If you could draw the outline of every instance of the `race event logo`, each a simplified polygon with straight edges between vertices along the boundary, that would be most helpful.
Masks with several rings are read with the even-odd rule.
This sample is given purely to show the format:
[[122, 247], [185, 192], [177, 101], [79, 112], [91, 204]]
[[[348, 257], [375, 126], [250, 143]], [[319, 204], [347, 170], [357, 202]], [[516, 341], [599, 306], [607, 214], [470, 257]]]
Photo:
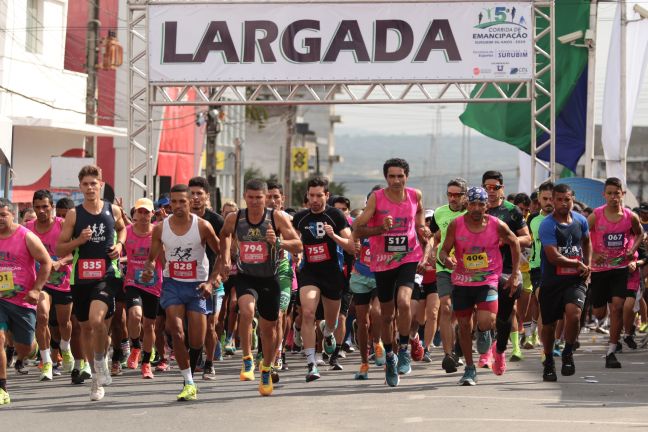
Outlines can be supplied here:
[[[476, 18], [477, 24], [473, 27], [483, 31], [473, 32], [473, 39], [478, 40], [487, 40], [492, 41], [496, 40], [510, 43], [516, 40], [525, 40], [528, 36], [527, 18], [518, 11], [515, 7], [497, 6], [498, 7], [485, 8], [480, 10]], [[521, 56], [526, 56], [526, 53], [519, 52], [510, 54], [514, 57]]]

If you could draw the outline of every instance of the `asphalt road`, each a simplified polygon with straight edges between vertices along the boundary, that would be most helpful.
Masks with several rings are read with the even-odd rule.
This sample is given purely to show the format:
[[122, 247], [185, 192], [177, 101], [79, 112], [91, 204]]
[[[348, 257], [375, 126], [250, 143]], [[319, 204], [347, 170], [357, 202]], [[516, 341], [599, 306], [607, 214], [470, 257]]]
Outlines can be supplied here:
[[630, 352], [624, 345], [624, 353], [618, 356], [624, 367], [619, 370], [605, 370], [604, 365], [604, 336], [585, 334], [580, 337], [584, 346], [575, 354], [576, 374], [570, 377], [560, 377], [557, 383], [542, 383], [539, 350], [525, 351], [525, 361], [509, 364], [506, 374], [498, 377], [485, 368], [478, 371], [479, 384], [474, 387], [460, 387], [456, 385], [461, 373], [447, 374], [440, 368], [441, 352], [435, 350], [435, 363], [415, 363], [412, 374], [403, 378], [397, 388], [385, 386], [383, 372], [372, 365], [368, 382], [353, 381], [353, 375], [360, 362], [356, 352], [343, 361], [344, 371], [322, 371], [322, 379], [308, 384], [304, 382], [305, 366], [301, 354], [288, 354], [289, 371], [283, 372], [271, 398], [258, 396], [257, 382], [239, 382], [240, 354], [216, 364], [218, 379], [210, 382], [199, 382], [199, 400], [195, 402], [176, 402], [175, 398], [182, 388], [178, 369], [157, 376], [153, 381], [142, 381], [138, 371], [128, 370], [106, 389], [106, 397], [100, 402], [89, 401], [89, 384], [79, 386], [71, 385], [67, 376], [58, 377], [52, 382], [37, 382], [38, 370], [31, 366], [29, 376], [19, 376], [12, 370], [9, 374], [9, 388], [13, 403], [0, 409], [0, 430], [42, 431], [63, 430], [119, 431], [124, 430], [175, 431], [252, 430], [275, 431], [386, 430], [438, 430], [448, 431], [517, 429], [588, 431], [645, 430], [648, 426], [648, 350]]

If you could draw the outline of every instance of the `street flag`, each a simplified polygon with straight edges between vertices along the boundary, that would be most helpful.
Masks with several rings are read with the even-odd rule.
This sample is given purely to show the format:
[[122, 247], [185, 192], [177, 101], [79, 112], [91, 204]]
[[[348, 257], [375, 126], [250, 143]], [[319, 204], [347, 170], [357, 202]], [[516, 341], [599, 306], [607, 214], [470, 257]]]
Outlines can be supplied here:
[[292, 172], [308, 172], [308, 149], [303, 147], [292, 147]]

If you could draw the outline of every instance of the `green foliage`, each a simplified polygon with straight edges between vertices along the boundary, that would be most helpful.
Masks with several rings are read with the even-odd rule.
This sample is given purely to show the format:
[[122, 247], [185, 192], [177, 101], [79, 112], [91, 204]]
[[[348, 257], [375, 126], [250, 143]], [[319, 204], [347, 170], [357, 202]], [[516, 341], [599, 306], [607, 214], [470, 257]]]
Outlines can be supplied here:
[[[307, 184], [309, 179], [306, 179], [302, 181], [292, 181], [292, 207], [299, 208], [302, 206], [302, 201], [307, 191]], [[347, 189], [346, 185], [343, 183], [329, 182], [329, 192], [331, 196], [345, 196]]]

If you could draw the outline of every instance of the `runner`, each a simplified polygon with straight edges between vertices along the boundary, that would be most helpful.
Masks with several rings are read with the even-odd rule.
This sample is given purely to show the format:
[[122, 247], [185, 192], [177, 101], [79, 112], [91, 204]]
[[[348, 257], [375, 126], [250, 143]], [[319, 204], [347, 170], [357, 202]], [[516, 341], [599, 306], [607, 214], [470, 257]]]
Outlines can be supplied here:
[[[90, 397], [93, 401], [101, 400], [104, 396], [104, 385], [109, 385], [112, 381], [105, 359], [108, 342], [108, 331], [115, 308], [115, 291], [121, 288], [118, 260], [124, 244], [126, 233], [121, 211], [119, 207], [101, 199], [100, 192], [103, 184], [101, 168], [90, 165], [83, 167], [78, 174], [80, 189], [84, 196], [84, 203], [68, 211], [62, 229], [56, 248], [57, 256], [66, 256], [74, 252], [73, 267], [70, 280], [74, 306], [72, 310], [81, 326], [82, 342], [85, 364], [79, 375], [81, 379], [93, 378]], [[94, 359], [92, 365], [96, 375], [91, 374], [90, 359]]]
[[259, 393], [264, 396], [270, 395], [274, 389], [271, 375], [277, 344], [277, 323], [280, 308], [281, 290], [277, 280], [280, 250], [287, 250], [293, 253], [301, 253], [301, 244], [287, 214], [273, 209], [266, 209], [267, 183], [255, 178], [246, 183], [244, 197], [247, 207], [227, 217], [221, 235], [221, 253], [222, 259], [221, 276], [226, 280], [229, 276], [231, 265], [230, 259], [232, 239], [237, 241], [239, 250], [237, 261], [236, 287], [239, 310], [239, 332], [243, 354], [243, 363], [240, 375], [242, 381], [254, 381], [254, 364], [251, 343], [252, 323], [257, 307], [260, 318], [260, 332], [262, 340], [263, 360], [260, 368], [261, 376], [259, 384]]
[[[512, 298], [518, 289], [520, 248], [518, 239], [505, 223], [492, 216], [486, 214], [488, 197], [487, 191], [480, 187], [470, 187], [467, 192], [468, 204], [468, 212], [450, 223], [438, 260], [452, 270], [453, 294], [453, 306], [459, 322], [459, 334], [461, 347], [466, 361], [466, 365], [463, 377], [459, 380], [459, 385], [475, 385], [477, 381], [476, 369], [472, 357], [472, 346], [473, 314], [476, 306], [475, 328], [477, 332], [477, 348], [480, 354], [492, 349], [490, 332], [495, 326], [498, 304], [498, 290], [502, 269], [502, 257], [499, 246], [500, 242], [507, 245], [511, 249], [512, 261], [512, 273], [504, 283], [503, 288]], [[455, 256], [449, 255], [454, 247]]]
[[[37, 236], [27, 229], [13, 221], [16, 208], [12, 202], [4, 198], [0, 198], [0, 349], [0, 396], [0, 405], [7, 405], [11, 402], [7, 387], [7, 360], [4, 348], [8, 332], [11, 332], [14, 346], [19, 358], [24, 358], [32, 351], [33, 347], [36, 322], [36, 310], [43, 287], [49, 277], [52, 266], [47, 250]], [[35, 267], [37, 262], [40, 268], [36, 274]]]
[[[565, 346], [562, 352], [562, 362], [561, 375], [570, 376], [576, 372], [573, 357], [574, 345], [580, 330], [580, 319], [586, 296], [586, 282], [590, 275], [591, 244], [588, 225], [585, 217], [573, 211], [573, 192], [568, 185], [559, 184], [552, 188], [554, 211], [541, 222], [539, 230], [539, 239], [542, 245], [541, 255], [542, 275], [539, 301], [543, 323], [542, 338], [545, 358], [543, 362], [543, 381], [557, 381], [553, 356], [556, 321], [564, 319]], [[545, 189], [540, 192], [541, 200]]]
[[153, 202], [146, 198], [140, 198], [134, 204], [134, 224], [127, 227], [127, 234], [125, 250], [128, 261], [127, 270], [124, 280], [128, 321], [128, 332], [132, 346], [131, 354], [128, 360], [128, 368], [133, 369], [137, 368], [140, 355], [142, 359], [141, 372], [143, 379], [153, 379], [154, 375], [151, 369], [151, 354], [156, 341], [155, 327], [162, 285], [162, 264], [160, 259], [156, 260], [155, 272], [151, 281], [145, 283], [142, 278], [145, 263], [149, 255], [151, 246], [153, 228], [152, 219], [154, 212]]
[[[211, 298], [207, 302], [207, 329], [205, 343], [205, 359], [203, 367], [202, 376], [203, 380], [213, 380], [216, 378], [213, 363], [218, 336], [216, 330], [216, 326], [224, 294], [224, 287], [220, 283], [214, 291]], [[204, 219], [210, 223], [217, 237], [219, 236], [224, 223], [223, 217], [206, 207], [210, 201], [209, 184], [206, 178], [202, 177], [194, 177], [189, 180], [189, 186], [191, 197], [191, 212]], [[206, 252], [209, 262], [209, 275], [215, 270], [215, 264], [218, 251], [214, 252], [208, 247]]]
[[[421, 191], [406, 187], [409, 174], [409, 165], [404, 159], [388, 159], [383, 166], [383, 172], [388, 187], [373, 192], [369, 198], [365, 210], [353, 223], [354, 232], [359, 237], [370, 237], [371, 251], [371, 269], [375, 275], [378, 295], [381, 305], [382, 334], [386, 353], [386, 383], [393, 388], [399, 384], [399, 374], [409, 374], [411, 370], [411, 357], [407, 350], [411, 323], [411, 310], [410, 305], [417, 266], [423, 255], [420, 241], [427, 241], [431, 236], [430, 229], [425, 226], [424, 212]], [[398, 358], [393, 351], [394, 320], [396, 309], [398, 309], [397, 327], [399, 336], [398, 341]]]
[[542, 246], [539, 233], [540, 226], [543, 220], [554, 211], [553, 198], [553, 190], [554, 184], [550, 181], [546, 181], [539, 186], [537, 196], [540, 207], [540, 212], [530, 216], [528, 223], [533, 241], [531, 248], [531, 253], [529, 261], [529, 271], [532, 287], [532, 292], [525, 312], [523, 305], [521, 315], [525, 317], [523, 324], [525, 335], [524, 349], [533, 349], [537, 344], [537, 334], [539, 329], [540, 315], [538, 300], [539, 289], [542, 275], [541, 266], [541, 260]]
[[[511, 249], [505, 245], [500, 248], [502, 259], [502, 274], [499, 282], [497, 319], [496, 324], [497, 333], [496, 340], [491, 350], [481, 354], [479, 365], [483, 367], [492, 367], [493, 372], [498, 375], [504, 374], [506, 367], [505, 351], [510, 337], [512, 345], [511, 361], [518, 361], [522, 360], [516, 314], [516, 301], [522, 293], [522, 274], [517, 275], [519, 284], [513, 293], [507, 291], [506, 281], [510, 276], [513, 268], [512, 264]], [[504, 184], [502, 174], [498, 171], [486, 171], [482, 177], [482, 187], [488, 192], [488, 214], [496, 217], [505, 223], [518, 238], [521, 250], [531, 245], [531, 238], [522, 213], [513, 203], [503, 199], [504, 195]]]
[[307, 357], [308, 371], [306, 377], [306, 383], [320, 378], [315, 357], [315, 314], [321, 298], [325, 323], [322, 330], [324, 338], [322, 344], [325, 353], [331, 355], [335, 351], [336, 343], [334, 334], [337, 324], [344, 284], [342, 249], [353, 254], [355, 247], [351, 237], [351, 232], [346, 218], [341, 211], [326, 204], [329, 197], [328, 180], [317, 176], [307, 182], [308, 208], [297, 213], [292, 221], [303, 242], [304, 259], [298, 280], [299, 284], [302, 321], [301, 326], [301, 336], [305, 353]]
[[[623, 198], [625, 194], [621, 181], [617, 178], [612, 177], [605, 180], [604, 193], [606, 204], [595, 209], [593, 214], [588, 217], [588, 223], [592, 234], [591, 289], [591, 297], [594, 315], [601, 321], [606, 315], [609, 304], [610, 314], [610, 335], [605, 364], [605, 368], [622, 368], [615, 355], [623, 324], [623, 312], [625, 308], [631, 309], [634, 305], [634, 293], [628, 289], [628, 263], [634, 260], [634, 256], [642, 241], [643, 231], [639, 217], [629, 209], [623, 208]], [[635, 330], [631, 328], [627, 328], [629, 335], [624, 339], [630, 348], [636, 349], [636, 344], [631, 336]], [[634, 328], [631, 320], [629, 325]]]
[[[219, 251], [219, 242], [210, 223], [190, 213], [190, 188], [182, 183], [171, 187], [170, 196], [172, 214], [154, 227], [150, 252], [142, 279], [147, 284], [153, 279], [154, 271], [158, 256], [164, 251], [165, 257], [165, 265], [160, 303], [166, 314], [166, 327], [172, 338], [174, 353], [184, 381], [183, 390], [177, 397], [178, 401], [196, 400], [198, 390], [193, 379], [193, 373], [202, 350], [206, 332], [207, 299], [211, 299], [213, 288], [221, 283], [218, 273], [207, 274], [209, 264], [206, 252], [206, 245], [215, 251]], [[185, 338], [185, 318], [187, 323], [187, 333]]]
[[434, 247], [428, 252], [430, 256], [429, 260], [436, 262], [437, 289], [439, 298], [439, 327], [444, 353], [444, 357], [442, 361], [442, 367], [446, 373], [455, 373], [461, 359], [452, 351], [455, 344], [455, 331], [452, 324], [452, 304], [451, 297], [453, 286], [451, 279], [451, 270], [444, 266], [442, 262], [438, 260], [439, 253], [446, 237], [448, 227], [454, 219], [465, 214], [467, 185], [465, 180], [461, 178], [455, 178], [448, 182], [446, 195], [448, 200], [448, 204], [435, 209], [430, 230], [435, 233], [434, 240]]
[[[71, 373], [74, 366], [74, 358], [70, 346], [72, 331], [71, 315], [72, 309], [72, 296], [70, 288], [70, 265], [72, 261], [71, 255], [58, 259], [55, 253], [56, 243], [62, 229], [63, 219], [53, 215], [53, 199], [51, 193], [47, 190], [39, 190], [34, 193], [32, 202], [37, 218], [25, 226], [35, 234], [45, 246], [52, 261], [52, 270], [40, 296], [37, 309], [36, 339], [40, 348], [42, 365], [40, 380], [53, 380], [53, 363], [50, 348], [50, 343], [54, 347], [59, 347], [63, 361], [63, 368], [66, 373]], [[49, 326], [50, 318], [50, 311], [53, 307], [59, 333], [59, 341], [51, 337]]]

